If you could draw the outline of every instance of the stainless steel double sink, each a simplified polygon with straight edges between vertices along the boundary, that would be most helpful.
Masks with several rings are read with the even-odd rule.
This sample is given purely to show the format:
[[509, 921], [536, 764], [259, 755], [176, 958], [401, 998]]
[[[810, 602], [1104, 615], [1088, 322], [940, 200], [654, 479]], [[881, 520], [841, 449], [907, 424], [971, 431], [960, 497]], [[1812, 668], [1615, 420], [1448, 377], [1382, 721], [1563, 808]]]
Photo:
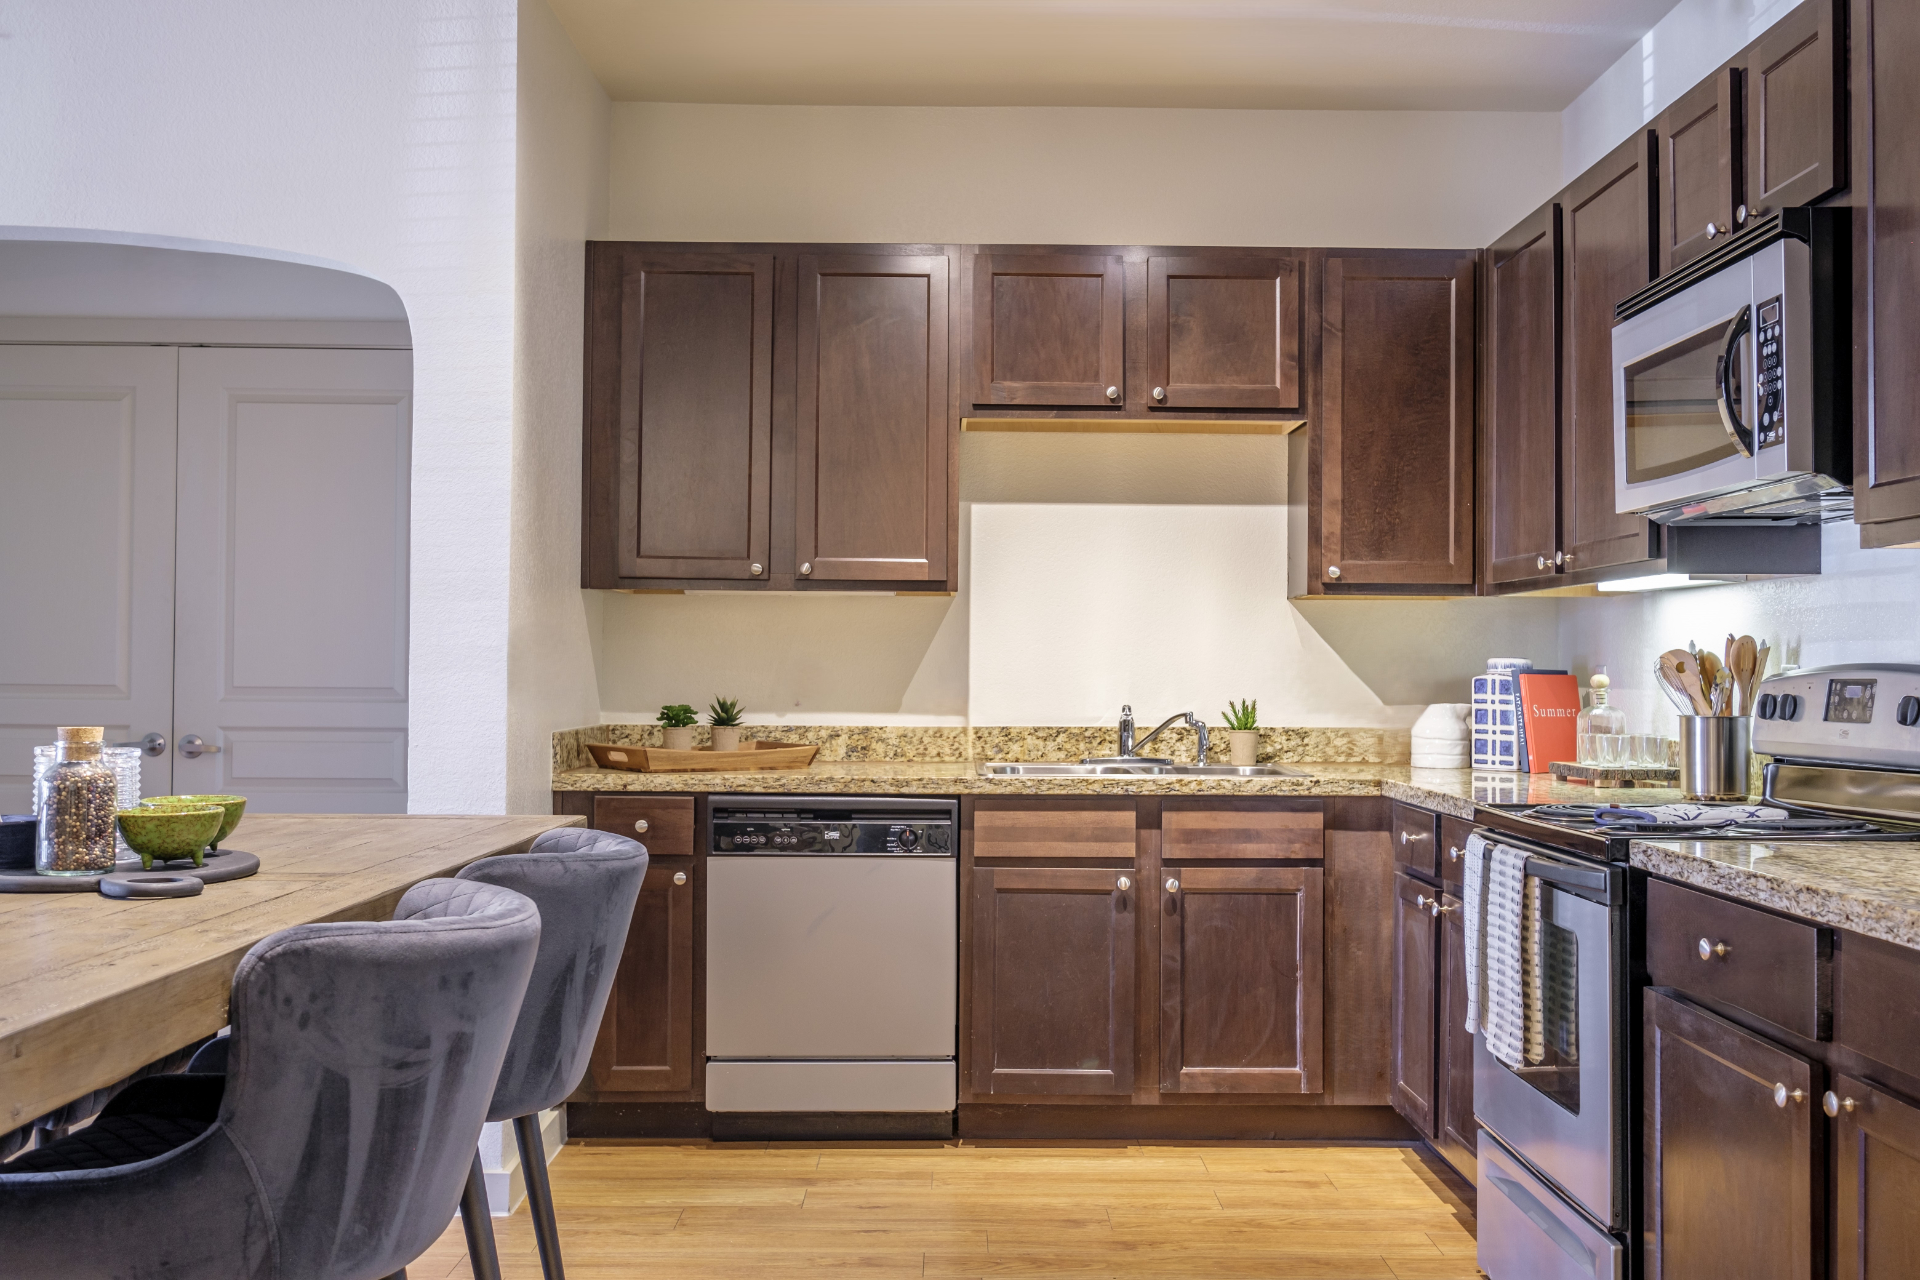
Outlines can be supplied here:
[[1042, 777], [1175, 776], [1229, 778], [1290, 777], [1310, 777], [1306, 771], [1278, 765], [1255, 765], [1251, 766], [1178, 764], [1153, 760], [1124, 761], [1116, 760], [1091, 760], [1079, 762], [993, 762], [981, 765], [981, 775], [991, 777]]

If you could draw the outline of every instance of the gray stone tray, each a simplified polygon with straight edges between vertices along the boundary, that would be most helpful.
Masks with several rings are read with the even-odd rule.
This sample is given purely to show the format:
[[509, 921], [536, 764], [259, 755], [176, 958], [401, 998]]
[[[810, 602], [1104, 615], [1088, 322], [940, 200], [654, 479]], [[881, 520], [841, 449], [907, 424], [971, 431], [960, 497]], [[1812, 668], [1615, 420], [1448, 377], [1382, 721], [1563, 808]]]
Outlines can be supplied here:
[[[255, 855], [240, 850], [221, 849], [207, 852], [204, 867], [195, 868], [189, 859], [154, 862], [153, 871], [192, 875], [210, 885], [252, 876], [259, 870], [260, 862]], [[0, 871], [0, 893], [53, 893], [98, 892], [101, 876], [42, 876], [32, 871]], [[140, 872], [144, 869], [138, 857], [122, 858], [116, 865], [115, 873]]]

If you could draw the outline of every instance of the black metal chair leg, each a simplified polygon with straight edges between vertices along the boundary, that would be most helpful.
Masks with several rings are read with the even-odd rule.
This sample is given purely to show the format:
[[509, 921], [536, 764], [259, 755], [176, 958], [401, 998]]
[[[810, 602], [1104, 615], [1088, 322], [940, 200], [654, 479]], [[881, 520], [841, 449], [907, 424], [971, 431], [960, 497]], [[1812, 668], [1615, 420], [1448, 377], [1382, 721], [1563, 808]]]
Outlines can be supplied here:
[[546, 1280], [564, 1280], [564, 1269], [538, 1113], [516, 1117], [513, 1123], [526, 1185], [530, 1212]]
[[501, 1274], [491, 1222], [490, 1208], [479, 1154], [476, 1149], [460, 1208], [472, 1272], [476, 1280], [501, 1280]]

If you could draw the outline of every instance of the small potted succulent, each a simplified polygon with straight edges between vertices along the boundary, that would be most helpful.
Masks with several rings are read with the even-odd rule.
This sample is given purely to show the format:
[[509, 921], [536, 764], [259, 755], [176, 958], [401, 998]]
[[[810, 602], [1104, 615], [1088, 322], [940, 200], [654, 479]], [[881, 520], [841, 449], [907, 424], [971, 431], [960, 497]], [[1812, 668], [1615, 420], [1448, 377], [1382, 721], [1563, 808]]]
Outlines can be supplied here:
[[670, 750], [693, 750], [693, 730], [698, 718], [693, 708], [686, 704], [663, 705], [658, 716], [658, 721], [662, 727], [664, 748]]
[[742, 719], [742, 713], [739, 700], [720, 696], [710, 705], [708, 719], [712, 735], [712, 749], [717, 752], [731, 752], [739, 749]]
[[1241, 767], [1252, 766], [1258, 762], [1259, 734], [1257, 728], [1257, 703], [1250, 699], [1243, 702], [1229, 702], [1227, 711], [1222, 713], [1228, 731], [1230, 764]]

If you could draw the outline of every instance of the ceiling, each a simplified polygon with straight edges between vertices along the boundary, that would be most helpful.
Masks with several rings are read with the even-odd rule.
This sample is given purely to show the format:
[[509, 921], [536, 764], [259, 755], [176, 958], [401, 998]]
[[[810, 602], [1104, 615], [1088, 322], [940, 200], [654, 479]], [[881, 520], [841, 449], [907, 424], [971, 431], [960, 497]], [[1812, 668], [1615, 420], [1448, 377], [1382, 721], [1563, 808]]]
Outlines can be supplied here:
[[1673, 6], [1674, 0], [549, 0], [610, 96], [622, 101], [842, 105], [1065, 106], [1361, 109], [1561, 110]]

